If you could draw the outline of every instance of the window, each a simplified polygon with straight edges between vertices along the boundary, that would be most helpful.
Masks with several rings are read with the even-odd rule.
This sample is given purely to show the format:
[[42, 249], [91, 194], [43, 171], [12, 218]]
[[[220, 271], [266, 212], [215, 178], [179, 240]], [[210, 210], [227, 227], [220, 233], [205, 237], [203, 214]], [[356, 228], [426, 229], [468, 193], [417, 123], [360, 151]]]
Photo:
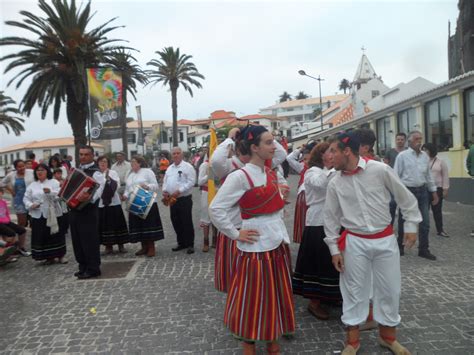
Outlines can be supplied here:
[[464, 116], [465, 124], [465, 142], [467, 146], [474, 143], [474, 87], [464, 92], [465, 112], [465, 118]]
[[435, 144], [439, 151], [448, 151], [453, 145], [452, 123], [451, 112], [451, 97], [444, 97], [430, 102], [425, 105], [425, 137], [426, 141]]
[[16, 159], [20, 159], [20, 152], [17, 152], [16, 155]]
[[43, 158], [45, 162], [47, 162], [51, 156], [51, 151], [50, 149], [47, 149], [43, 150]]
[[138, 152], [136, 150], [132, 150], [130, 153], [132, 157], [138, 155]]
[[389, 117], [385, 117], [376, 121], [377, 139], [377, 148], [379, 156], [385, 156], [386, 152], [391, 149], [390, 128], [390, 121]]
[[179, 131], [179, 142], [183, 142], [184, 138], [184, 135], [182, 131]]
[[68, 152], [67, 148], [61, 148], [60, 147], [59, 152], [61, 159], [65, 156], [69, 155], [68, 154]]
[[8, 154], [5, 154], [4, 158], [5, 160], [5, 165], [8, 165]]
[[12, 165], [14, 161], [14, 155], [12, 152], [10, 155], [10, 161]]
[[25, 159], [31, 159], [29, 158], [30, 154], [33, 154], [33, 150], [26, 150], [25, 153]]
[[127, 142], [130, 143], [134, 143], [132, 144], [136, 143], [136, 135], [133, 133], [127, 133]]
[[3, 156], [0, 155], [0, 165], [3, 165]]
[[417, 128], [415, 127], [416, 121], [416, 113], [414, 108], [412, 108], [399, 112], [397, 115], [397, 128], [398, 132], [403, 132], [407, 134], [411, 131], [415, 130]]
[[380, 92], [377, 90], [372, 90], [371, 94], [372, 96], [372, 98], [374, 98], [380, 95]]

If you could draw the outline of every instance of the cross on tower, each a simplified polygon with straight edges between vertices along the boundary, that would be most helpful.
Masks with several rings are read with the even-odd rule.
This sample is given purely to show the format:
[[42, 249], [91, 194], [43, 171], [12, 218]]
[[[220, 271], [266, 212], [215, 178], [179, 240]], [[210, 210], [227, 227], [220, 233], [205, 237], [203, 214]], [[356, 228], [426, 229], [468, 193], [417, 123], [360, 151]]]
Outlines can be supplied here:
[[366, 49], [363, 45], [361, 48], [361, 49], [363, 52], [364, 55], [365, 53]]

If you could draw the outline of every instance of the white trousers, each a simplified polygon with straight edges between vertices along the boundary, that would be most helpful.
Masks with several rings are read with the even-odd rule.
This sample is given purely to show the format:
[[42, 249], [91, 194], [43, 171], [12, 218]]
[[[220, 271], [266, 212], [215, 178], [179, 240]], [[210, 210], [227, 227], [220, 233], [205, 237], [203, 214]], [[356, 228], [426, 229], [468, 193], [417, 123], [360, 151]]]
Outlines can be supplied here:
[[372, 297], [373, 305], [374, 319], [381, 325], [393, 327], [400, 323], [399, 306], [401, 287], [400, 260], [399, 249], [395, 235], [377, 239], [365, 239], [348, 234], [346, 241], [346, 248], [343, 255], [345, 267], [345, 271], [340, 274], [340, 287], [343, 298], [343, 314], [341, 319], [343, 323], [349, 326], [356, 326], [365, 322], [369, 311], [369, 301]]
[[205, 225], [209, 226], [211, 223], [208, 210], [208, 191], [201, 190], [200, 203], [200, 224], [201, 226]]

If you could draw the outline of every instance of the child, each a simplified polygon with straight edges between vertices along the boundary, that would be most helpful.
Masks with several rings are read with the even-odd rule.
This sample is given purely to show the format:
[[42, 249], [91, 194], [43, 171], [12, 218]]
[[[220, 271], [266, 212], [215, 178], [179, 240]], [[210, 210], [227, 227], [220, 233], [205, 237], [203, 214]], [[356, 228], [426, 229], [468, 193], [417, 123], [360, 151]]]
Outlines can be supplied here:
[[[4, 189], [0, 187], [0, 235], [4, 238], [6, 242], [5, 246], [5, 250], [0, 250], [1, 260], [5, 254], [5, 261], [11, 253], [11, 246], [15, 252], [14, 239], [16, 234], [20, 237], [26, 235], [26, 229], [18, 224], [11, 222], [9, 211], [7, 204], [7, 202], [3, 199]], [[8, 260], [11, 261], [17, 261], [15, 260]]]

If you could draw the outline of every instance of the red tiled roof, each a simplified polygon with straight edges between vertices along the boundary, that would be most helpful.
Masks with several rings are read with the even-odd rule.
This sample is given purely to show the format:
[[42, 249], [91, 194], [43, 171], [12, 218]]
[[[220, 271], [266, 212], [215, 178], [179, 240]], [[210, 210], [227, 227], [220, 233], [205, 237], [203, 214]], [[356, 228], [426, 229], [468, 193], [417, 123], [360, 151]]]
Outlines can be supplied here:
[[220, 119], [231, 118], [235, 117], [235, 113], [231, 111], [219, 110], [215, 110], [217, 111], [212, 112], [210, 116], [210, 119], [213, 120]]
[[333, 124], [333, 126], [337, 126], [341, 124], [351, 120], [353, 118], [354, 114], [353, 106], [354, 105], [350, 104], [346, 107], [327, 122]]
[[215, 126], [216, 129], [221, 128], [225, 126], [238, 127], [247, 125], [247, 122], [243, 121], [238, 120], [240, 119], [234, 118], [232, 118], [230, 119], [216, 123]]

